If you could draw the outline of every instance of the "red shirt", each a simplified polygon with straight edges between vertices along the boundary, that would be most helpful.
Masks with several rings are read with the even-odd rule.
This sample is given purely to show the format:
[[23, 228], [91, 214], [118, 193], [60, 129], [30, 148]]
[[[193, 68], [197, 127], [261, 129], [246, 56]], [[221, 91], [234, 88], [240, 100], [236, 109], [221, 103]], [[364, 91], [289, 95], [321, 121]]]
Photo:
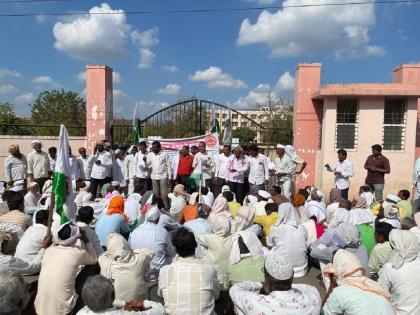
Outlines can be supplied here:
[[179, 160], [177, 175], [184, 176], [189, 176], [191, 175], [193, 170], [192, 165], [194, 157], [190, 155], [189, 155], [185, 157], [182, 155], [180, 155]]

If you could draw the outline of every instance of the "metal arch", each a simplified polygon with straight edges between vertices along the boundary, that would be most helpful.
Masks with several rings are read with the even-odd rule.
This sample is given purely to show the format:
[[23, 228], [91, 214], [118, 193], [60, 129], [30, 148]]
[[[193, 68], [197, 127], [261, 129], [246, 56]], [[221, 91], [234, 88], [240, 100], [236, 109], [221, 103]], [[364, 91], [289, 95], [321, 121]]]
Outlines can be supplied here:
[[183, 105], [187, 103], [192, 104], [190, 103], [196, 102], [197, 107], [198, 106], [202, 106], [202, 103], [206, 103], [210, 105], [214, 105], [225, 109], [230, 110], [235, 113], [248, 120], [258, 127], [262, 129], [266, 129], [266, 128], [258, 123], [254, 120], [236, 110], [224, 105], [210, 101], [206, 100], [201, 100], [197, 98], [190, 98], [192, 99], [185, 100], [174, 104], [164, 108], [150, 115], [141, 121], [141, 123], [143, 123], [163, 112], [168, 111], [173, 108], [179, 106]]

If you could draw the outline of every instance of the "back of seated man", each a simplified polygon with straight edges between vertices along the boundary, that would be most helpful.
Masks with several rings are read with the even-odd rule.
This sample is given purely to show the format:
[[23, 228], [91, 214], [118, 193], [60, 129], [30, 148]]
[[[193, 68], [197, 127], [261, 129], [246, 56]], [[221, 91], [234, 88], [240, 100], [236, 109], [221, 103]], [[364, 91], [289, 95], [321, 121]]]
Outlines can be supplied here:
[[18, 315], [22, 314], [22, 313], [29, 301], [30, 297], [28, 293], [26, 284], [22, 276], [19, 275], [10, 270], [0, 272], [0, 314], [11, 314]]

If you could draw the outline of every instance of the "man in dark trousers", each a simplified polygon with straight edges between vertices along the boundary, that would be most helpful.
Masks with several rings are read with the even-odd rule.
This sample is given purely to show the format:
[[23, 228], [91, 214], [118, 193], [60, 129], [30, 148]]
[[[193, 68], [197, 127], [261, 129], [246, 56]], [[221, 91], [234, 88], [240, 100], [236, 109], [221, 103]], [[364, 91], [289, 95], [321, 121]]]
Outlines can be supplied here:
[[375, 194], [375, 198], [377, 202], [383, 202], [383, 193], [385, 181], [385, 174], [390, 174], [390, 166], [389, 161], [386, 157], [382, 155], [382, 145], [376, 144], [371, 147], [372, 149], [372, 155], [369, 156], [366, 161], [364, 167], [367, 171], [367, 176], [365, 182], [372, 190]]

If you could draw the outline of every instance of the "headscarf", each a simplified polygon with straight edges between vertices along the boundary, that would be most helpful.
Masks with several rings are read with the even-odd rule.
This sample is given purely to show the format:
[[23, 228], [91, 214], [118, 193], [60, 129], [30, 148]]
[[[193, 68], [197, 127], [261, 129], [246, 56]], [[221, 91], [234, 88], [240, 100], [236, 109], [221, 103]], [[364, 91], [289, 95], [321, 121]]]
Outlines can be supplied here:
[[387, 262], [391, 263], [393, 268], [398, 269], [402, 267], [404, 263], [412, 261], [416, 259], [419, 254], [420, 246], [417, 238], [415, 234], [409, 231], [393, 229], [389, 235], [389, 242], [392, 249], [391, 253], [389, 254]]
[[300, 164], [304, 163], [304, 161], [301, 157], [297, 155], [295, 148], [291, 145], [286, 145], [284, 148], [286, 155], [287, 155], [292, 159], [294, 163]]
[[121, 235], [117, 233], [113, 233], [108, 236], [107, 241], [107, 249], [106, 253], [109, 257], [111, 259], [115, 261], [124, 263], [129, 262], [133, 254], [132, 250], [129, 244], [125, 238]]
[[115, 195], [110, 199], [108, 207], [106, 214], [108, 215], [119, 214], [122, 216], [123, 216], [125, 222], [128, 222], [129, 219], [128, 218], [124, 213], [124, 200], [122, 196], [118, 194], [119, 195]]
[[158, 220], [160, 216], [160, 211], [156, 205], [153, 205], [146, 213], [146, 221], [151, 222]]
[[186, 197], [187, 195], [184, 189], [185, 189], [184, 185], [181, 184], [177, 184], [177, 186], [176, 184], [173, 190], [173, 194], [176, 196], [179, 196]]
[[341, 192], [341, 190], [337, 188], [332, 188], [330, 192], [330, 203], [338, 203], [342, 201], [343, 199]]
[[370, 192], [364, 192], [359, 196], [363, 196], [361, 197], [365, 198], [366, 202], [369, 208], [372, 204], [373, 204], [375, 200], [373, 194]]
[[310, 218], [313, 216], [315, 216], [317, 220], [318, 223], [320, 223], [324, 220], [326, 219], [325, 211], [323, 207], [318, 202], [311, 201], [307, 203], [306, 208], [307, 217]]
[[359, 288], [359, 289], [379, 295], [387, 299], [390, 304], [391, 302], [391, 298], [390, 293], [377, 282], [370, 279], [363, 274], [363, 267], [359, 259], [352, 253], [346, 250], [340, 249], [336, 253], [333, 259], [333, 264], [328, 264], [325, 269], [324, 273], [333, 273], [337, 278], [337, 283], [339, 286], [343, 285], [347, 285]]
[[420, 229], [420, 212], [418, 212], [414, 214], [414, 219], [417, 225], [417, 227], [419, 227]]
[[305, 203], [305, 196], [301, 194], [295, 194], [293, 198], [293, 204], [295, 207], [299, 207], [304, 205]]
[[384, 211], [384, 217], [388, 219], [394, 219], [399, 220], [399, 208], [395, 205], [392, 204], [388, 202], [383, 202], [382, 204]]
[[360, 208], [364, 209], [369, 207], [368, 206], [366, 199], [362, 196], [358, 196], [356, 199], [356, 203], [354, 207], [355, 208]]
[[231, 232], [233, 233], [241, 231], [246, 229], [253, 224], [253, 220], [255, 212], [255, 208], [251, 206], [241, 206], [238, 211], [235, 217], [231, 219]]
[[367, 208], [355, 208], [350, 211], [349, 222], [350, 222], [356, 225], [363, 224], [369, 224], [373, 223], [374, 219], [372, 215], [371, 210]]
[[[53, 230], [53, 236], [54, 242], [56, 245], [69, 246], [73, 246], [77, 241], [80, 236], [80, 232], [79, 227], [75, 225], [74, 225], [71, 221], [61, 225]], [[65, 240], [61, 240], [59, 236], [59, 232], [67, 225], [71, 227], [71, 233], [69, 238]]]
[[230, 221], [225, 215], [221, 214], [215, 216], [212, 222], [213, 232], [215, 234], [221, 237], [225, 237], [229, 235], [230, 233], [231, 226], [230, 225]]
[[211, 211], [208, 217], [209, 222], [210, 221], [214, 221], [216, 215], [221, 214], [222, 214], [227, 217], [231, 217], [232, 216], [229, 210], [229, 206], [226, 198], [221, 195], [219, 195], [216, 199], [211, 209]]
[[350, 221], [349, 220], [349, 211], [343, 208], [337, 208], [332, 214], [330, 219], [328, 223], [328, 227], [331, 228], [333, 228], [339, 225], [341, 223]]
[[338, 226], [334, 228], [340, 237], [343, 242], [345, 243], [346, 247], [350, 247], [357, 248], [360, 244], [360, 231], [356, 225], [347, 222], [343, 222], [338, 225]]
[[0, 246], [4, 241], [8, 241], [11, 240], [11, 235], [8, 233], [4, 231], [0, 231]]
[[[230, 264], [235, 264], [239, 262], [243, 257], [250, 256], [254, 259], [257, 259], [261, 257], [265, 257], [266, 252], [260, 241], [254, 233], [246, 231], [241, 231], [234, 235], [234, 238], [231, 250], [230, 257]], [[238, 241], [240, 236], [249, 251], [249, 254], [241, 254]]]
[[299, 220], [296, 216], [295, 210], [293, 206], [290, 202], [286, 203], [283, 203], [279, 205], [278, 210], [278, 217], [277, 222], [272, 225], [276, 226], [280, 226], [281, 224], [285, 224], [293, 226], [297, 228]]

